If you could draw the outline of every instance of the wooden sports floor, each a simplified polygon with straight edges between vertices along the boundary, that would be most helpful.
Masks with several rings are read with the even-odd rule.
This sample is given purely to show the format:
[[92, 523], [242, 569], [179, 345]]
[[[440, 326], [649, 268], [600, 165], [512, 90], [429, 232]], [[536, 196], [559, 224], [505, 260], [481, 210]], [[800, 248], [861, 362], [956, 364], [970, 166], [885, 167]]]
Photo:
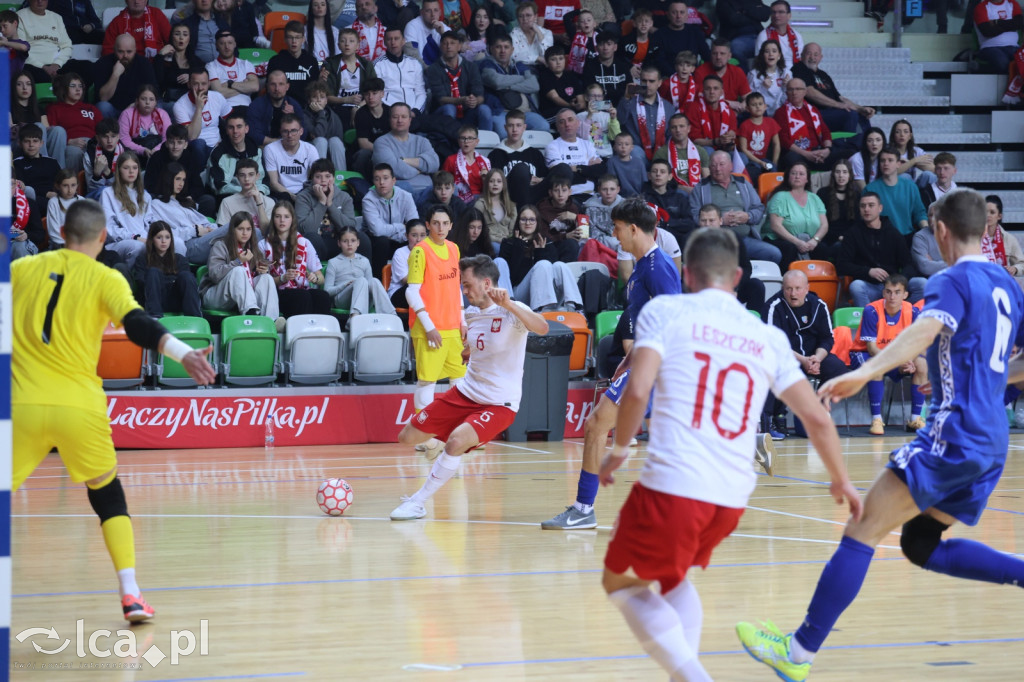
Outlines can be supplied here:
[[[122, 452], [120, 469], [136, 529], [139, 583], [157, 613], [155, 621], [133, 628], [140, 659], [89, 654], [88, 637], [98, 630], [123, 628], [112, 569], [84, 489], [71, 483], [53, 455], [12, 499], [13, 584], [11, 642], [12, 680], [374, 680], [663, 680], [667, 677], [646, 657], [598, 586], [610, 526], [645, 456], [642, 447], [615, 488], [600, 492], [597, 531], [542, 532], [538, 524], [574, 500], [581, 442], [559, 443], [497, 443], [467, 458], [461, 475], [440, 491], [422, 521], [393, 523], [386, 518], [401, 496], [417, 489], [429, 468], [422, 457], [398, 445], [256, 449]], [[1020, 626], [1024, 595], [1013, 587], [959, 581], [915, 568], [901, 558], [895, 534], [880, 547], [859, 599], [841, 620], [815, 665], [812, 680], [1019, 680], [1024, 678], [1024, 633]], [[703, 663], [716, 680], [776, 680], [741, 650], [732, 631], [736, 621], [770, 617], [787, 631], [799, 624], [820, 571], [839, 540], [844, 514], [828, 497], [823, 469], [804, 439], [781, 442], [776, 478], [762, 476], [737, 532], [718, 549], [710, 569], [693, 574], [704, 605]], [[1005, 474], [978, 529], [955, 528], [956, 536], [980, 539], [1004, 551], [1024, 553], [1024, 437], [1015, 435]], [[843, 440], [854, 483], [866, 488], [901, 437]], [[313, 499], [320, 480], [334, 476], [345, 477], [355, 489], [355, 504], [342, 519], [321, 515]], [[207, 620], [207, 650], [152, 664], [140, 657], [153, 648], [169, 657], [175, 630], [179, 650], [187, 650], [187, 629], [200, 638], [200, 620]], [[126, 637], [100, 634], [94, 643], [101, 654]], [[83, 620], [85, 658], [76, 655], [76, 619]], [[54, 638], [37, 632], [18, 642], [15, 636], [30, 628], [55, 629]], [[36, 652], [55, 649], [67, 639], [71, 644], [57, 655]], [[44, 664], [65, 664], [67, 670], [40, 670]]]

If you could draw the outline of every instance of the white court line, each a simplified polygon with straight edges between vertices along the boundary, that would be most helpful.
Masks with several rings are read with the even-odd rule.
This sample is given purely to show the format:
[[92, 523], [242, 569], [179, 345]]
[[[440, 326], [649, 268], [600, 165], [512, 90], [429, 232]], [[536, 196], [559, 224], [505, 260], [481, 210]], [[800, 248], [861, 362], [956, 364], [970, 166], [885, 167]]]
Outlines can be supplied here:
[[507, 443], [500, 443], [502, 446], [524, 451], [540, 454], [553, 454], [546, 451], [539, 450], [522, 446], [514, 445]]
[[[770, 536], [763, 535], [736, 533], [732, 533], [729, 537], [739, 537], [751, 539], [784, 540], [824, 544], [839, 545], [841, 541], [829, 540], [823, 540], [770, 535]], [[878, 545], [877, 548], [900, 550], [901, 548], [897, 546]]]

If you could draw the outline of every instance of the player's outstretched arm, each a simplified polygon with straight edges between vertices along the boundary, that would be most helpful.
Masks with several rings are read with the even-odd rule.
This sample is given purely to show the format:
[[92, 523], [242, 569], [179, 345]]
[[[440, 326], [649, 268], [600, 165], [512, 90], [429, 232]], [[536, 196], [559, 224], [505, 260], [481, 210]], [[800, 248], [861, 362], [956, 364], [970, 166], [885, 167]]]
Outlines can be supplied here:
[[818, 393], [823, 399], [835, 402], [854, 395], [869, 381], [921, 355], [933, 342], [944, 326], [940, 320], [932, 317], [919, 317], [913, 324], [902, 332], [882, 351], [856, 370], [846, 373], [827, 382], [819, 388]]
[[602, 486], [614, 483], [614, 472], [627, 460], [629, 443], [639, 429], [647, 408], [653, 386], [662, 361], [661, 355], [654, 349], [646, 347], [634, 348], [630, 377], [618, 408], [613, 448], [604, 458], [599, 471], [599, 479]]
[[843, 459], [838, 434], [829, 414], [816, 396], [810, 384], [805, 380], [801, 379], [781, 393], [779, 397], [794, 413], [804, 425], [812, 444], [824, 463], [830, 475], [830, 491], [838, 505], [847, 502], [851, 514], [856, 520], [860, 519], [862, 510], [860, 495], [850, 482]]
[[496, 287], [489, 290], [488, 295], [494, 303], [509, 311], [522, 322], [529, 331], [541, 335], [546, 335], [549, 330], [548, 322], [542, 315], [514, 302], [506, 289]]
[[147, 349], [158, 352], [181, 363], [192, 378], [200, 385], [207, 385], [215, 380], [216, 372], [206, 359], [208, 354], [212, 351], [212, 346], [199, 350], [195, 350], [169, 333], [159, 321], [145, 313], [141, 308], [137, 308], [126, 314], [122, 321], [126, 334], [133, 343]]

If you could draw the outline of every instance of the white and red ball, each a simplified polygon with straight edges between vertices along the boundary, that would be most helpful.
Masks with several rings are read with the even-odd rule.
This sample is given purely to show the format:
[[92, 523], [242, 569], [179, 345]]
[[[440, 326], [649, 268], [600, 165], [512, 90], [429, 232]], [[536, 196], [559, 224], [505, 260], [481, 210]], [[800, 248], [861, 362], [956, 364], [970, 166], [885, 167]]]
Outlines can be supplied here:
[[325, 479], [320, 485], [316, 497], [317, 504], [322, 512], [330, 516], [341, 516], [354, 500], [352, 487], [344, 479], [336, 478]]

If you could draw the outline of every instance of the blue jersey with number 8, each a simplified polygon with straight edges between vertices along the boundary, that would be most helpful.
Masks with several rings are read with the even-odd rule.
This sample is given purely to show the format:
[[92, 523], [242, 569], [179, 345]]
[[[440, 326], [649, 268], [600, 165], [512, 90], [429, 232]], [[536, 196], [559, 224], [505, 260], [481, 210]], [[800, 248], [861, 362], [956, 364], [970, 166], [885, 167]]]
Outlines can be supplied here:
[[925, 304], [921, 316], [939, 319], [945, 327], [927, 352], [928, 371], [933, 393], [927, 427], [918, 433], [918, 440], [931, 441], [926, 449], [941, 457], [947, 455], [947, 445], [1004, 459], [1008, 446], [1008, 431], [1005, 420], [1003, 398], [1007, 376], [1007, 363], [1014, 346], [1024, 346], [1024, 326], [1020, 323], [1024, 310], [1024, 295], [1015, 280], [1001, 267], [980, 256], [968, 256], [960, 259], [955, 265], [931, 277], [925, 288]]

